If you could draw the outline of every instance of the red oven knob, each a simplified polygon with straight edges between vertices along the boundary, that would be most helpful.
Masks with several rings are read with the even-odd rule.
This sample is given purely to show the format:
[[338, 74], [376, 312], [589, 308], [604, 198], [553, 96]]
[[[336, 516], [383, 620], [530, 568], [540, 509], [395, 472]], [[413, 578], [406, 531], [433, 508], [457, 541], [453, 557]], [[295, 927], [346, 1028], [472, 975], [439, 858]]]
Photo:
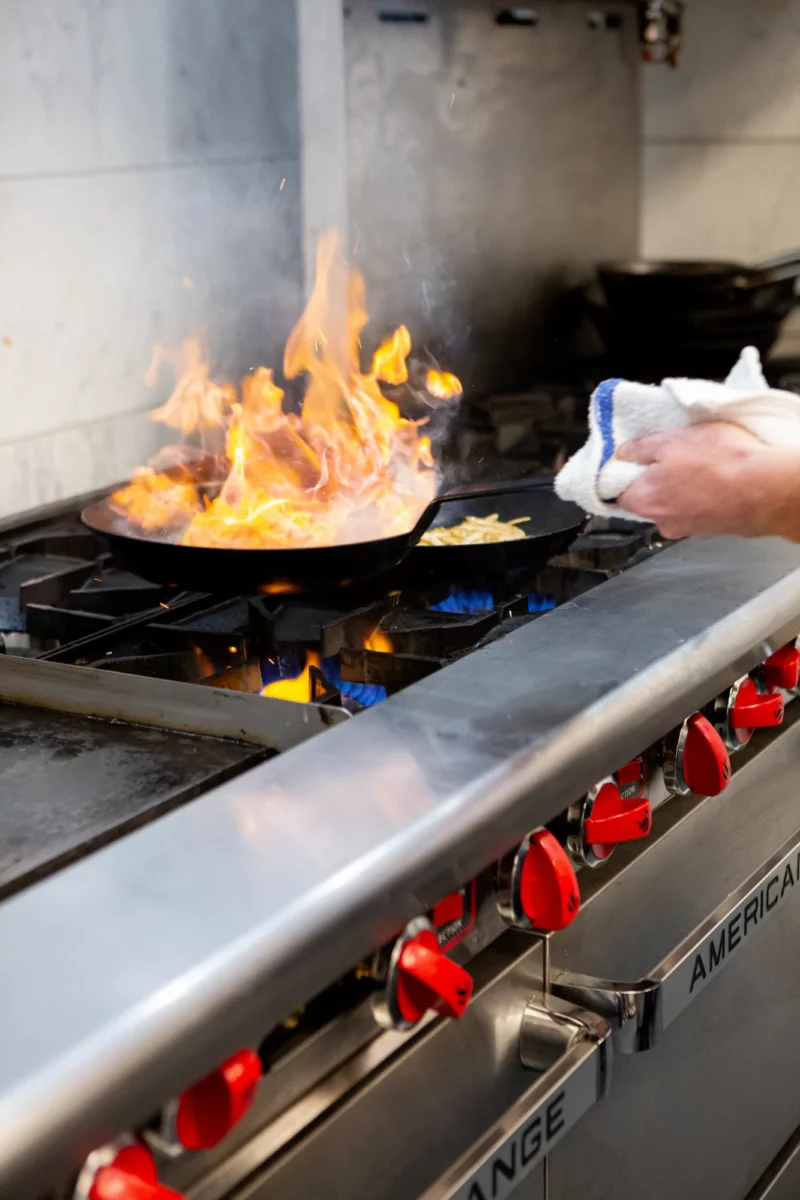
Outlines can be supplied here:
[[460, 1018], [464, 1014], [472, 994], [473, 982], [468, 972], [441, 951], [434, 926], [425, 918], [419, 918], [410, 923], [395, 944], [389, 963], [385, 991], [375, 1006], [375, 1014], [380, 1023], [391, 1028], [410, 1029], [429, 1012], [451, 1018]]
[[726, 697], [719, 697], [715, 704], [714, 717], [717, 728], [729, 749], [736, 749], [748, 743], [755, 729], [777, 727], [783, 722], [784, 706], [782, 696], [777, 692], [760, 692], [752, 679], [748, 676], [736, 682]]
[[650, 833], [652, 817], [649, 800], [643, 797], [625, 801], [616, 782], [608, 778], [597, 785], [582, 802], [569, 810], [568, 817], [570, 832], [567, 843], [569, 850], [578, 861], [594, 868], [607, 861], [617, 844], [645, 838]]
[[584, 832], [587, 843], [597, 849], [608, 848], [603, 856], [607, 857], [614, 845], [642, 838], [649, 834], [651, 826], [651, 808], [648, 800], [638, 801], [631, 805], [624, 801], [619, 789], [615, 784], [607, 782], [598, 790], [591, 812], [587, 813], [584, 823]]
[[89, 1200], [182, 1200], [181, 1194], [157, 1182], [151, 1183], [113, 1166], [100, 1169], [95, 1182], [89, 1194]]
[[131, 1144], [120, 1149], [111, 1163], [98, 1167], [87, 1193], [88, 1200], [183, 1200], [180, 1194], [158, 1182], [156, 1163], [150, 1151], [142, 1144]]
[[790, 691], [797, 689], [800, 682], [800, 651], [794, 643], [790, 643], [771, 655], [765, 662], [763, 668], [764, 682], [768, 688]]
[[243, 1049], [232, 1056], [220, 1066], [184, 1092], [178, 1100], [175, 1125], [178, 1142], [188, 1150], [210, 1149], [217, 1145], [244, 1116], [254, 1101], [262, 1074], [261, 1060], [253, 1050]]
[[770, 728], [779, 726], [783, 722], [784, 712], [783, 698], [773, 692], [763, 693], [758, 692], [755, 682], [751, 679], [745, 679], [739, 685], [737, 694], [731, 707], [730, 718], [731, 727], [735, 730], [750, 732], [758, 728]]
[[669, 791], [682, 795], [691, 793], [701, 796], [716, 796], [726, 788], [731, 779], [731, 767], [728, 751], [719, 733], [701, 713], [694, 713], [682, 726], [665, 740], [663, 764], [665, 783]]
[[580, 908], [580, 893], [576, 874], [568, 855], [557, 839], [548, 830], [538, 830], [525, 838], [518, 849], [507, 856], [498, 864], [497, 873], [498, 908], [503, 919], [513, 928], [530, 931], [553, 932], [566, 928], [576, 917]]

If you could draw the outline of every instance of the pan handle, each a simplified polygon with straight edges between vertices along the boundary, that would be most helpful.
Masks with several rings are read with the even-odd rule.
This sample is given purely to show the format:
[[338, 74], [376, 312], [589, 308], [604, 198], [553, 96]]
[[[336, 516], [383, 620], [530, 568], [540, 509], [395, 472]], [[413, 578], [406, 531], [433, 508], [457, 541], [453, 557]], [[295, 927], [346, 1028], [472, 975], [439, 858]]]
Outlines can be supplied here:
[[787, 266], [792, 266], [800, 262], [800, 248], [778, 255], [762, 261], [755, 265], [751, 270], [758, 271], [767, 271], [781, 268]]
[[411, 540], [417, 541], [429, 527], [444, 504], [456, 501], [465, 501], [515, 493], [538, 492], [553, 492], [553, 477], [544, 477], [538, 476], [523, 479], [458, 486], [450, 488], [439, 494], [423, 512], [410, 535]]
[[735, 281], [735, 287], [745, 290], [768, 284], [800, 277], [800, 248], [763, 261], [751, 268], [742, 271]]
[[479, 484], [473, 484], [449, 488], [435, 498], [433, 503], [440, 506], [446, 502], [468, 500], [512, 493], [522, 493], [534, 491], [553, 491], [554, 477], [547, 477], [537, 476], [508, 481], [496, 481]]

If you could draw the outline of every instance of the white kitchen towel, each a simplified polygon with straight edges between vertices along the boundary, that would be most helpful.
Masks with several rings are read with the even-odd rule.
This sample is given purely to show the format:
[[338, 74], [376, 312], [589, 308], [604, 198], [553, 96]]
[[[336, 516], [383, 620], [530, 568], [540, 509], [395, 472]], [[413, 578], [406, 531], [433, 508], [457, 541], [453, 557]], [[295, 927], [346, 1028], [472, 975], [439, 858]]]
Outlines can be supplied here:
[[615, 499], [647, 468], [616, 459], [616, 448], [633, 439], [697, 423], [722, 421], [739, 425], [767, 444], [800, 447], [800, 396], [768, 387], [757, 349], [748, 346], [724, 384], [683, 378], [665, 379], [659, 387], [614, 378], [599, 385], [592, 397], [589, 413], [589, 437], [586, 443], [566, 464], [555, 480], [555, 491], [563, 499], [572, 501], [589, 514], [639, 519], [618, 506]]

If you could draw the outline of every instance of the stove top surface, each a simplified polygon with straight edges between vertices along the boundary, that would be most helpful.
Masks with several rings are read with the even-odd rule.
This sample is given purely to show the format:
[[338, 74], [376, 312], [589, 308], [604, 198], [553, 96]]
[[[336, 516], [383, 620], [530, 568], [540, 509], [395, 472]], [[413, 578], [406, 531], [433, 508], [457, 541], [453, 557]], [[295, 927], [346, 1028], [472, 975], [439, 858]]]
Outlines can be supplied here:
[[174, 808], [266, 757], [263, 751], [229, 741], [197, 737], [173, 731], [100, 720], [80, 715], [0, 702], [0, 827], [0, 900], [87, 853]]
[[612, 521], [589, 529], [565, 554], [534, 575], [517, 572], [493, 578], [416, 583], [400, 576], [356, 590], [302, 598], [185, 593], [154, 585], [116, 567], [102, 541], [81, 527], [77, 509], [68, 509], [22, 528], [8, 528], [0, 538], [0, 706], [3, 715], [0, 822], [5, 850], [0, 859], [0, 898], [180, 805], [267, 756], [372, 707], [479, 648], [497, 641], [660, 548], [650, 529]]
[[639, 558], [660, 549], [652, 529], [623, 522], [596, 522], [562, 555], [538, 572], [510, 571], [496, 577], [419, 581], [399, 572], [365, 587], [302, 598], [183, 592], [153, 584], [118, 568], [100, 539], [80, 526], [77, 511], [67, 511], [30, 529], [8, 531], [0, 540], [0, 627], [5, 653], [136, 676], [173, 680], [204, 687], [272, 696], [308, 704], [335, 706], [355, 714], [499, 636], [595, 586]]

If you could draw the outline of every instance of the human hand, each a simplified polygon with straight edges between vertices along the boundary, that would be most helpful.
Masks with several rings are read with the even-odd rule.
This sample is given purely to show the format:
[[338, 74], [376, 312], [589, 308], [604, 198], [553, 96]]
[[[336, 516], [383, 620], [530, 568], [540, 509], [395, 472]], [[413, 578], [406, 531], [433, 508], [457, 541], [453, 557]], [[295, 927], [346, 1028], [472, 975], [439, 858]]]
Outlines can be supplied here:
[[674, 539], [688, 536], [709, 537], [731, 534], [747, 537], [778, 535], [800, 541], [800, 450], [769, 447], [739, 427], [725, 423], [700, 424], [634, 440], [619, 448], [617, 458], [647, 466], [647, 470], [619, 496], [619, 506], [656, 524], [664, 537]]

